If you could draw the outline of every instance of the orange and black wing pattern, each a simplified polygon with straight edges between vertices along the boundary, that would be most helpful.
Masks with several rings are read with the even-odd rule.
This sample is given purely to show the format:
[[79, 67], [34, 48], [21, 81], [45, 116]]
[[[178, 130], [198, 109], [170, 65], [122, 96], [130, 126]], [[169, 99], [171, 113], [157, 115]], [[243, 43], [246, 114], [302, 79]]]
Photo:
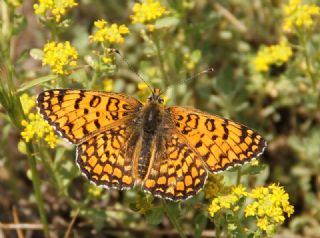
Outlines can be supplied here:
[[152, 193], [153, 195], [176, 201], [186, 199], [196, 194], [204, 185], [207, 175], [207, 171], [200, 155], [196, 153], [181, 134], [180, 132], [175, 129], [168, 129], [159, 134], [156, 140], [154, 157], [152, 166], [148, 175], [143, 182], [143, 188], [144, 190]]
[[80, 168], [87, 178], [95, 184], [99, 186], [116, 188], [119, 189], [126, 189], [130, 188], [134, 185], [133, 172], [133, 159], [132, 161], [133, 151], [128, 143], [133, 133], [132, 127], [130, 125], [131, 121], [128, 119], [120, 122], [115, 126], [96, 135], [88, 139], [77, 147], [77, 156], [76, 160]]
[[227, 119], [205, 113], [191, 108], [175, 107], [168, 107], [167, 109], [168, 117], [170, 117], [175, 127], [186, 140], [192, 148], [201, 158], [210, 172], [216, 172], [228, 169], [228, 168], [238, 164], [243, 164], [260, 155], [266, 147], [266, 141], [256, 132], [240, 124]]
[[110, 93], [99, 91], [65, 89], [55, 89], [41, 92], [37, 98], [37, 102], [40, 112], [50, 125], [54, 126], [56, 131], [60, 133], [62, 137], [66, 138], [70, 143], [78, 144], [95, 135], [97, 132], [102, 131], [110, 127], [114, 122], [118, 121], [136, 111], [136, 110], [143, 105], [137, 100], [131, 97], [116, 93]]

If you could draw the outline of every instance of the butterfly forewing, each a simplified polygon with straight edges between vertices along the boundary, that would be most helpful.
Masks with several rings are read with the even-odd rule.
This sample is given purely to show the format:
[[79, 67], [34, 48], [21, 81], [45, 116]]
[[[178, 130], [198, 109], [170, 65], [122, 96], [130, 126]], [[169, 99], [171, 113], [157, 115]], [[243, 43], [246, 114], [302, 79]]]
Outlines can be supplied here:
[[207, 168], [212, 172], [223, 170], [235, 164], [242, 164], [258, 156], [263, 151], [266, 146], [265, 140], [258, 134], [254, 131], [242, 125], [227, 119], [221, 118], [217, 116], [208, 114], [191, 108], [175, 107], [169, 107], [167, 110], [168, 114], [172, 119], [175, 126], [180, 133], [197, 152], [205, 163]]
[[56, 90], [50, 90], [40, 93], [37, 99], [38, 107], [40, 108], [40, 112], [49, 123], [65, 138], [71, 142], [77, 144], [109, 126], [113, 123], [136, 111], [142, 104], [137, 99], [120, 94], [95, 91], [64, 89], [58, 89]]

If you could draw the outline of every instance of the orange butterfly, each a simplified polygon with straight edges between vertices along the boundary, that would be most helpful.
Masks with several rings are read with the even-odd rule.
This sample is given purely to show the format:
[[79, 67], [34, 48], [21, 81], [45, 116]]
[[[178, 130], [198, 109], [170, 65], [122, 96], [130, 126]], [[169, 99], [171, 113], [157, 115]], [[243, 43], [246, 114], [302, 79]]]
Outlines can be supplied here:
[[177, 107], [164, 107], [160, 89], [154, 89], [146, 104], [123, 94], [87, 90], [56, 89], [41, 92], [37, 99], [38, 106], [42, 115], [62, 136], [72, 143], [77, 145], [77, 153], [76, 160], [81, 170], [89, 180], [100, 186], [121, 189], [129, 189], [138, 184], [145, 190], [157, 196], [173, 200], [179, 200], [186, 199], [196, 194], [203, 187], [209, 172], [218, 172], [238, 164], [242, 164], [260, 155], [266, 146], [266, 141], [256, 132], [235, 122], [191, 108]]

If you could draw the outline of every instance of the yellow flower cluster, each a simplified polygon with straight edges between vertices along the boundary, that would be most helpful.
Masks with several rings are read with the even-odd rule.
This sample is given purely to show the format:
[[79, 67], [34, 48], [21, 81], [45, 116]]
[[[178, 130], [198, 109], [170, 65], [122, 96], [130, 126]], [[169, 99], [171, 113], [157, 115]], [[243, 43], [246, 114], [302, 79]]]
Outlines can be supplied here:
[[20, 100], [23, 110], [24, 113], [27, 114], [36, 106], [36, 100], [35, 96], [31, 96], [31, 97], [26, 93], [25, 93], [20, 96]]
[[23, 120], [22, 119], [21, 124], [24, 128], [24, 129], [21, 133], [22, 138], [27, 142], [28, 142], [33, 138], [37, 140], [42, 139], [53, 149], [56, 145], [58, 141], [58, 137], [54, 132], [51, 126], [43, 119], [39, 113], [34, 113], [30, 112], [31, 110], [35, 108], [36, 103], [35, 102], [35, 97], [31, 97], [26, 94], [23, 94], [20, 98], [24, 113], [27, 114], [27, 120]]
[[231, 193], [226, 195], [222, 195], [212, 199], [211, 203], [208, 208], [208, 211], [211, 217], [214, 217], [216, 213], [220, 211], [222, 209], [233, 209], [231, 210], [236, 211], [240, 208], [237, 204], [237, 203], [243, 196], [247, 196], [248, 194], [243, 186], [244, 185], [239, 184], [241, 185], [236, 186], [231, 189]]
[[74, 0], [39, 0], [39, 3], [33, 5], [36, 14], [43, 17], [50, 18], [50, 15], [54, 16], [56, 22], [60, 22], [63, 15], [65, 15], [68, 10], [78, 5]]
[[254, 64], [256, 70], [260, 72], [267, 72], [269, 69], [271, 65], [280, 65], [288, 61], [293, 54], [293, 50], [292, 49], [288, 44], [286, 40], [282, 40], [280, 44], [274, 45], [268, 46], [270, 47], [265, 47], [260, 50], [259, 51], [257, 55], [253, 60], [253, 64]]
[[28, 116], [28, 120], [23, 120], [22, 119], [21, 124], [24, 128], [24, 129], [21, 133], [22, 138], [27, 142], [34, 138], [38, 141], [40, 139], [44, 139], [51, 148], [55, 147], [58, 141], [58, 137], [55, 134], [51, 126], [45, 121], [44, 120], [39, 113], [35, 114], [36, 113], [29, 113]]
[[70, 73], [69, 67], [72, 67], [77, 66], [78, 53], [74, 47], [72, 47], [69, 41], [67, 41], [63, 43], [62, 42], [58, 43], [54, 41], [45, 44], [43, 50], [44, 54], [43, 59], [42, 61], [43, 65], [50, 65], [53, 73], [61, 75], [66, 75]]
[[154, 24], [150, 24], [153, 21], [159, 18], [168, 13], [167, 9], [158, 2], [153, 0], [146, 0], [146, 2], [144, 3], [135, 3], [132, 9], [133, 13], [130, 17], [132, 21], [132, 23], [140, 23], [144, 24], [145, 23], [149, 23], [147, 26], [149, 31], [153, 31], [155, 27], [154, 28]]
[[320, 15], [320, 7], [315, 4], [303, 4], [303, 0], [290, 0], [288, 4], [283, 7], [284, 16], [285, 16], [283, 24], [283, 29], [287, 31], [291, 31], [295, 28], [304, 28], [309, 29], [314, 25], [314, 21], [313, 17], [318, 16]]
[[253, 202], [246, 207], [245, 212], [245, 217], [251, 216], [255, 216], [257, 220], [257, 225], [260, 229], [270, 233], [274, 232], [277, 224], [282, 224], [285, 219], [284, 214], [286, 213], [289, 218], [293, 214], [294, 210], [293, 206], [289, 202], [289, 196], [282, 187], [278, 185], [273, 184], [267, 187], [258, 187], [252, 190], [248, 196], [252, 198]]
[[95, 27], [97, 28], [96, 32], [92, 35], [89, 36], [89, 39], [95, 42], [100, 42], [119, 43], [123, 43], [124, 41], [123, 35], [129, 34], [129, 30], [127, 26], [123, 25], [112, 24], [110, 25], [104, 20], [98, 20], [94, 22]]

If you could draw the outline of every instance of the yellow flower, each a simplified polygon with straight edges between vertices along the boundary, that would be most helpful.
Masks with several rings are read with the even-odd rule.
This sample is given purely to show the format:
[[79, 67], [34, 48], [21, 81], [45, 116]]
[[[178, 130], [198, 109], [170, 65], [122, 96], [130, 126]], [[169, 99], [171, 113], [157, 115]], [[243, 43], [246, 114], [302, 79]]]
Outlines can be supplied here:
[[216, 213], [222, 209], [231, 209], [235, 211], [239, 210], [238, 202], [240, 199], [248, 194], [242, 184], [231, 188], [231, 192], [229, 194], [217, 196], [216, 198], [212, 199], [211, 203], [208, 208], [208, 211], [211, 217], [214, 217]]
[[169, 100], [169, 98], [165, 95], [162, 96], [163, 100], [163, 105], [166, 105]]
[[111, 92], [113, 88], [113, 81], [114, 80], [110, 79], [107, 78], [103, 80], [104, 90], [107, 92]]
[[250, 165], [253, 166], [258, 166], [259, 164], [259, 160], [255, 159], [254, 159], [250, 161]]
[[196, 64], [197, 63], [193, 61], [190, 55], [191, 54], [184, 54], [183, 59], [183, 63], [185, 67], [186, 68], [190, 71], [194, 69]]
[[285, 221], [285, 213], [289, 217], [293, 214], [294, 210], [292, 205], [290, 205], [289, 200], [289, 196], [282, 187], [278, 185], [273, 184], [267, 187], [258, 187], [252, 190], [247, 196], [253, 199], [252, 203], [248, 204], [245, 210], [245, 217], [255, 216], [257, 220], [257, 225], [261, 230], [265, 231], [269, 234], [273, 233], [278, 223], [281, 224]]
[[61, 21], [61, 17], [65, 15], [67, 11], [74, 7], [78, 5], [74, 0], [39, 0], [39, 3], [33, 5], [36, 14], [40, 16], [50, 19], [51, 16], [54, 16], [56, 22], [60, 22]]
[[320, 7], [315, 4], [303, 4], [302, 0], [290, 0], [288, 4], [283, 6], [284, 17], [283, 28], [283, 29], [287, 31], [291, 31], [295, 28], [304, 28], [309, 29], [313, 27], [314, 25], [314, 21], [313, 17], [318, 16], [320, 15]]
[[96, 30], [94, 34], [89, 36], [89, 39], [93, 41], [94, 42], [100, 42], [119, 43], [123, 43], [124, 41], [123, 35], [129, 34], [129, 30], [127, 26], [123, 25], [112, 24], [110, 25], [104, 20], [98, 20], [94, 22], [96, 29]]
[[148, 31], [151, 32], [153, 32], [155, 29], [155, 25], [153, 24], [147, 24], [146, 26]]
[[26, 93], [25, 93], [20, 96], [20, 100], [22, 105], [23, 112], [26, 114], [28, 114], [31, 110], [33, 108], [36, 106], [36, 100], [35, 96], [30, 96]]
[[[147, 0], [143, 3], [135, 3], [132, 9], [133, 13], [130, 17], [132, 21], [132, 23], [149, 23], [152, 21], [162, 17], [164, 15], [168, 13], [168, 12], [165, 7], [160, 4], [159, 2], [152, 0]], [[153, 27], [149, 28], [152, 29], [153, 29]]]
[[53, 73], [61, 75], [66, 75], [72, 72], [68, 69], [77, 65], [77, 62], [78, 54], [75, 48], [71, 46], [70, 42], [68, 41], [67, 41], [63, 43], [62, 42], [58, 43], [53, 41], [45, 44], [44, 47], [43, 52], [44, 50], [43, 62], [42, 60], [43, 65], [50, 65]]
[[237, 186], [232, 188], [232, 193], [237, 196], [239, 197], [243, 196], [247, 196], [248, 194], [246, 191], [245, 187], [241, 184], [240, 184]]
[[214, 217], [217, 212], [221, 209], [221, 206], [219, 205], [219, 201], [214, 199], [214, 201], [213, 199], [209, 207], [208, 208], [209, 215], [212, 217]]
[[97, 186], [90, 184], [88, 191], [88, 193], [94, 197], [98, 197], [102, 194], [103, 190], [103, 189]]
[[139, 83], [138, 84], [138, 97], [143, 101], [145, 101], [150, 94], [150, 91], [147, 84], [143, 82]]
[[31, 141], [30, 140], [34, 139], [38, 142], [41, 138], [42, 139], [48, 144], [50, 148], [54, 148], [58, 142], [58, 138], [55, 134], [51, 126], [43, 119], [39, 113], [29, 113], [27, 119], [28, 120], [23, 120], [22, 119], [21, 124], [24, 128], [24, 129], [21, 133], [22, 138], [27, 142]]
[[255, 67], [256, 70], [260, 72], [267, 72], [269, 69], [271, 65], [279, 65], [279, 66], [288, 61], [293, 54], [292, 48], [289, 46], [286, 40], [282, 40], [280, 44], [274, 45], [270, 45], [272, 46], [262, 48], [257, 54], [257, 56], [253, 59], [253, 63]]
[[264, 218], [260, 219], [261, 218], [257, 219], [257, 228], [258, 226], [261, 230], [265, 230], [265, 232], [268, 228], [269, 224], [268, 219]]

